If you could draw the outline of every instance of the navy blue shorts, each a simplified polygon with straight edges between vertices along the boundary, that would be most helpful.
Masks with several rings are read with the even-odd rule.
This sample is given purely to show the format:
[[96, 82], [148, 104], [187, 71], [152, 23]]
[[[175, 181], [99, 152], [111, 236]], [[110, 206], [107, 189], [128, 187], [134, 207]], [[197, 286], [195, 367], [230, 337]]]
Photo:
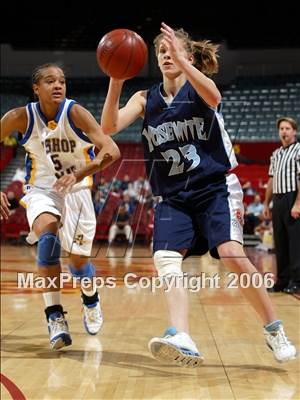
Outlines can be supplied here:
[[217, 246], [225, 242], [233, 240], [243, 243], [243, 193], [238, 179], [235, 174], [230, 174], [217, 182], [211, 183], [201, 188], [195, 188], [188, 191], [181, 191], [176, 194], [165, 199], [156, 206], [155, 213], [153, 247], [153, 252], [160, 250], [169, 250], [173, 251], [188, 250], [185, 258], [192, 255], [202, 255], [209, 251], [214, 258], [219, 258], [217, 250]]

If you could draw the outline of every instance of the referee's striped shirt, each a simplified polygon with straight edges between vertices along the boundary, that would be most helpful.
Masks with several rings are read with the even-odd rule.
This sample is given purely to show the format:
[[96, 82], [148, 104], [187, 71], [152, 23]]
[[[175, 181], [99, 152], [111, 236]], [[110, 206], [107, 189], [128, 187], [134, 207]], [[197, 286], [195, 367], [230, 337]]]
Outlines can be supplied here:
[[272, 155], [270, 160], [269, 177], [273, 177], [273, 194], [282, 194], [290, 192], [297, 191], [298, 187], [297, 182], [300, 178], [300, 143], [295, 142], [284, 148], [283, 146], [282, 146], [274, 151]]

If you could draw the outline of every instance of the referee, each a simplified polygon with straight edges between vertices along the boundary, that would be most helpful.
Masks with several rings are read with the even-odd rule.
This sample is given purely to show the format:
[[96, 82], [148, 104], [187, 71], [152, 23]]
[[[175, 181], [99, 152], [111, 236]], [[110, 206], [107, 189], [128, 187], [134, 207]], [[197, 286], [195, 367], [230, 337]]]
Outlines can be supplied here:
[[295, 120], [289, 117], [282, 117], [277, 122], [277, 126], [282, 146], [274, 151], [270, 159], [269, 178], [268, 185], [266, 190], [263, 214], [265, 218], [270, 219], [269, 203], [273, 199], [272, 217], [274, 238], [277, 266], [277, 280], [271, 291], [276, 292], [282, 291], [292, 294], [300, 294], [300, 143], [297, 142], [297, 124]]

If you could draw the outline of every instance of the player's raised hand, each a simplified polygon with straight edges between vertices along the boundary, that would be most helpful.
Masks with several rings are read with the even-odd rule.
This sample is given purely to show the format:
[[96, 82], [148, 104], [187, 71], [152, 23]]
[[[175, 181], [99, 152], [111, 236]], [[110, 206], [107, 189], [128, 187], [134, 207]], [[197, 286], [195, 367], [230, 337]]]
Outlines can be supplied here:
[[176, 36], [173, 29], [169, 26], [163, 22], [162, 21], [161, 31], [164, 35], [161, 43], [165, 46], [166, 46], [169, 51], [170, 55], [172, 59], [175, 63], [180, 61], [181, 58], [184, 58], [184, 49], [182, 45]]
[[72, 188], [77, 181], [77, 180], [74, 174], [72, 172], [71, 174], [67, 174], [61, 177], [57, 180], [53, 186], [54, 189], [59, 192], [64, 194], [69, 193]]
[[0, 215], [1, 219], [3, 219], [7, 220], [9, 216], [10, 213], [9, 208], [10, 204], [5, 193], [1, 192], [0, 193]]

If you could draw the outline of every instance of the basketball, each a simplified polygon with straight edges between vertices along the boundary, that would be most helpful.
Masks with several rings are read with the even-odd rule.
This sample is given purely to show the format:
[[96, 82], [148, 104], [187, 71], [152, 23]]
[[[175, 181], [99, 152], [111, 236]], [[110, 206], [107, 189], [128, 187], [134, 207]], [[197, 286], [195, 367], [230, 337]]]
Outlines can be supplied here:
[[147, 61], [148, 55], [147, 47], [143, 39], [136, 32], [126, 29], [117, 29], [108, 33], [101, 39], [97, 48], [97, 61], [102, 71], [107, 75], [113, 78], [120, 79], [128, 79], [137, 75], [142, 69]]

